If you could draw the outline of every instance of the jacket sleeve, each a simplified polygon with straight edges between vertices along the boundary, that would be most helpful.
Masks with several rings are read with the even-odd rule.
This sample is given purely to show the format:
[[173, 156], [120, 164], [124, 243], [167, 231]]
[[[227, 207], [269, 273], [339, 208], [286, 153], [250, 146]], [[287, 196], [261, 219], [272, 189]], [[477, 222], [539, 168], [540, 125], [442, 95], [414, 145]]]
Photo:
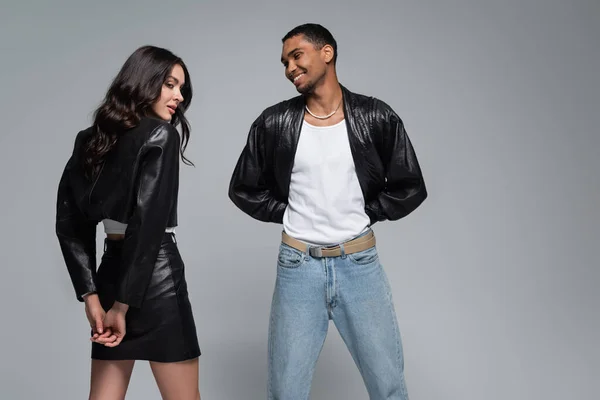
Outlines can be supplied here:
[[123, 244], [121, 260], [122, 271], [119, 278], [116, 300], [132, 307], [139, 308], [143, 303], [165, 232], [173, 207], [176, 207], [179, 175], [179, 133], [171, 124], [162, 124], [151, 133], [148, 140], [142, 147], [139, 154], [138, 167], [135, 190], [136, 196], [135, 204], [128, 222]]
[[83, 301], [82, 295], [96, 291], [96, 222], [88, 220], [78, 206], [71, 186], [69, 177], [76, 156], [74, 151], [72, 156], [68, 161], [65, 167], [59, 184], [57, 196], [55, 229], [63, 256], [74, 288], [77, 300]]
[[231, 178], [229, 188], [229, 197], [234, 204], [245, 213], [258, 220], [265, 222], [282, 223], [284, 214], [287, 204], [275, 198], [271, 189], [274, 180], [272, 170], [265, 162], [264, 127], [264, 118], [262, 114], [252, 125], [248, 135], [247, 142], [238, 160]]
[[366, 205], [366, 211], [373, 223], [386, 220], [397, 220], [406, 216], [416, 209], [427, 198], [427, 192], [422, 173], [414, 149], [406, 132], [402, 121], [398, 115], [388, 107], [379, 117], [380, 121], [375, 121], [380, 128], [382, 136], [382, 146], [380, 146], [380, 156], [386, 172], [385, 187], [379, 194]]

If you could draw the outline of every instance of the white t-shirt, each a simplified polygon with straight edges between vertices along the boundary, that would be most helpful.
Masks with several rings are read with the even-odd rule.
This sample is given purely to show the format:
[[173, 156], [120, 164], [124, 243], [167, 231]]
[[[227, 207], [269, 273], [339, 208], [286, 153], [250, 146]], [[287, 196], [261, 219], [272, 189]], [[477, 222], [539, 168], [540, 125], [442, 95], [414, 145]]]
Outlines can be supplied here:
[[345, 119], [335, 125], [323, 127], [313, 126], [306, 122], [303, 123], [292, 171], [289, 191], [288, 204], [283, 217], [283, 228], [288, 235], [305, 242], [318, 245], [331, 245], [346, 241], [364, 232], [370, 224], [370, 220], [364, 209], [365, 203], [356, 173], [349, 142]]

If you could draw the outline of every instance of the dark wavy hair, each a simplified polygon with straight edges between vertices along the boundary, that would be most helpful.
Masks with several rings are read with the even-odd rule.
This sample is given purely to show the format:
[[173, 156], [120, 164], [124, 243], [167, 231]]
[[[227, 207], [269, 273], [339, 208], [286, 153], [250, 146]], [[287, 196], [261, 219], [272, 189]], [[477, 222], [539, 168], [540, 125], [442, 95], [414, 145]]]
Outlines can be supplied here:
[[320, 24], [312, 23], [307, 23], [295, 27], [282, 38], [282, 43], [289, 39], [298, 35], [303, 35], [306, 41], [312, 44], [318, 50], [322, 49], [326, 45], [331, 45], [334, 51], [333, 62], [336, 65], [338, 53], [337, 43], [330, 31]]
[[183, 155], [190, 136], [190, 125], [184, 115], [192, 100], [192, 86], [188, 70], [184, 62], [170, 51], [166, 49], [153, 46], [142, 46], [130, 55], [112, 82], [103, 101], [94, 113], [93, 132], [84, 147], [83, 156], [83, 166], [87, 177], [91, 179], [99, 173], [105, 157], [116, 144], [120, 136], [128, 130], [138, 125], [142, 117], [153, 114], [152, 106], [160, 98], [163, 85], [175, 65], [181, 65], [185, 75], [185, 83], [181, 88], [181, 93], [184, 99], [177, 108], [170, 123], [176, 127], [180, 125], [182, 138], [180, 151], [183, 162], [190, 166], [194, 164]]

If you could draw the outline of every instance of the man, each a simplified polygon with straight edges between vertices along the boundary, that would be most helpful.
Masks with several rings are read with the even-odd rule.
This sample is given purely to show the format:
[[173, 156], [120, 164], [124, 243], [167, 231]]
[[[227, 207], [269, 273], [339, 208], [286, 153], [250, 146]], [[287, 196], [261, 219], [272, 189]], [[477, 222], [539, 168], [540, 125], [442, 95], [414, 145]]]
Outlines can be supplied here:
[[337, 45], [329, 30], [317, 24], [305, 24], [295, 28], [284, 37], [281, 61], [285, 68], [285, 74], [301, 95], [267, 108], [251, 126], [247, 142], [236, 165], [230, 184], [229, 197], [242, 211], [261, 221], [281, 223], [283, 227], [269, 329], [268, 389], [269, 399], [285, 400], [308, 399], [314, 369], [328, 330], [329, 319], [333, 321], [359, 369], [371, 399], [408, 399], [403, 370], [403, 351], [389, 284], [380, 264], [371, 225], [378, 221], [397, 220], [409, 214], [423, 202], [427, 195], [419, 164], [401, 120], [388, 105], [377, 99], [353, 93], [339, 84], [336, 74]]

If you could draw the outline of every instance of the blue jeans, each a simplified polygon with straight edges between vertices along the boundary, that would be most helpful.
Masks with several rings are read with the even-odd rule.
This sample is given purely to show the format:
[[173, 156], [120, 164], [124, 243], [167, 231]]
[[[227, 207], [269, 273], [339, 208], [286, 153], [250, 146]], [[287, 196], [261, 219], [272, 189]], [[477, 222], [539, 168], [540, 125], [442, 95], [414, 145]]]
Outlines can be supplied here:
[[283, 243], [279, 249], [277, 275], [271, 309], [268, 352], [268, 399], [273, 400], [308, 400], [314, 370], [328, 331], [329, 319], [333, 321], [359, 369], [371, 400], [409, 400], [404, 377], [402, 344], [388, 280], [380, 263], [376, 247], [352, 254], [343, 254], [338, 257], [314, 258]]

